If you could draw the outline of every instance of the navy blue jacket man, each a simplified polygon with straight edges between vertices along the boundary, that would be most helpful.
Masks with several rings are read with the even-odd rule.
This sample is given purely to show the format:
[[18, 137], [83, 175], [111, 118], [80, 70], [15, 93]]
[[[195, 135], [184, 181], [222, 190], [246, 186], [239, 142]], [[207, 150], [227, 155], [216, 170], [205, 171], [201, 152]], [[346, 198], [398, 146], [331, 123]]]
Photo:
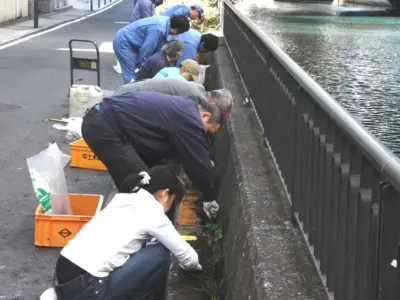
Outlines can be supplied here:
[[139, 173], [161, 163], [166, 159], [173, 159], [182, 164], [186, 173], [193, 183], [202, 193], [205, 202], [215, 202], [216, 196], [214, 173], [206, 142], [206, 133], [215, 133], [220, 130], [223, 119], [223, 111], [214, 103], [205, 103], [200, 106], [188, 97], [174, 96], [153, 92], [137, 92], [108, 97], [89, 111], [84, 118], [82, 126], [82, 135], [85, 140], [99, 160], [104, 163], [118, 188], [120, 188], [126, 178], [130, 175]]
[[141, 80], [145, 79], [152, 78], [162, 69], [170, 66], [171, 64], [175, 64], [179, 58], [183, 50], [184, 46], [183, 41], [179, 40], [174, 40], [165, 44], [160, 51], [154, 54], [147, 59], [145, 61], [142, 65], [140, 69], [136, 74], [136, 80]]

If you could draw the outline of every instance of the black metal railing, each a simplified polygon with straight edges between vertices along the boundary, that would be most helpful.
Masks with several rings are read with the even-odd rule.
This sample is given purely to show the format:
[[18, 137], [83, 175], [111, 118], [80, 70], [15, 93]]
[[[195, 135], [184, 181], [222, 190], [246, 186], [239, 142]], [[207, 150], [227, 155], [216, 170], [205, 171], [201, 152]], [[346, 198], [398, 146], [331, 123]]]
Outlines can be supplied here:
[[400, 267], [396, 268], [394, 262], [399, 259], [400, 227], [400, 163], [396, 157], [365, 129], [278, 47], [229, 2], [224, 2], [221, 18], [225, 38], [264, 131], [265, 141], [271, 151], [288, 196], [292, 204], [293, 216], [303, 233], [326, 288], [336, 300], [389, 300], [400, 299]]

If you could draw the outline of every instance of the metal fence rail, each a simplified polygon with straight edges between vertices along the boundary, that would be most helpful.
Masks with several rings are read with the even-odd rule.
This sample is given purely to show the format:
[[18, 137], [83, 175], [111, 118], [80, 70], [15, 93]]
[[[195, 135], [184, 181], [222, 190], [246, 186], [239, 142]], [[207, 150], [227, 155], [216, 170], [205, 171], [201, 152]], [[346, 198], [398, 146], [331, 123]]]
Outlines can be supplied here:
[[325, 285], [336, 300], [389, 300], [400, 299], [400, 268], [393, 267], [392, 262], [400, 257], [400, 164], [397, 158], [351, 116], [292, 60], [264, 34], [257, 28], [230, 3], [225, 0], [222, 11], [223, 33], [264, 130], [265, 140], [272, 153], [287, 193], [292, 204], [293, 216], [303, 232]]

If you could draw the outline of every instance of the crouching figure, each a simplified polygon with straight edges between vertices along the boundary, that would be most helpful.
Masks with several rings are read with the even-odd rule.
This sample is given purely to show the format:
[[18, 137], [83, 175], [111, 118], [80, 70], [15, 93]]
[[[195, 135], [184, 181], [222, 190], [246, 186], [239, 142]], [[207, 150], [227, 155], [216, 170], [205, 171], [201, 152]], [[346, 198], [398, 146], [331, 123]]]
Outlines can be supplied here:
[[184, 188], [182, 183], [170, 166], [166, 165], [160, 165], [152, 168], [147, 172], [128, 176], [124, 181], [117, 194], [106, 208], [96, 215], [81, 230], [62, 250], [57, 262], [54, 278], [54, 287], [58, 300], [131, 300], [153, 299], [165, 285], [171, 260], [171, 253], [176, 257], [182, 268], [188, 271], [201, 271], [197, 253], [178, 233], [166, 214], [173, 206], [178, 205], [184, 194]]

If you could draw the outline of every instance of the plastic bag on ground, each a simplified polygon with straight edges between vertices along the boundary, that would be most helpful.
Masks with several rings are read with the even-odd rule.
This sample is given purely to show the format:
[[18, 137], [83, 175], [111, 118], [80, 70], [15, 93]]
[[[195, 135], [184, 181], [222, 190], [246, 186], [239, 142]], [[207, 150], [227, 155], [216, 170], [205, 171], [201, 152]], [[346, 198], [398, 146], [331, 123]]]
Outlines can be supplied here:
[[40, 300], [56, 300], [58, 299], [54, 288], [50, 288], [48, 289], [40, 296]]
[[205, 76], [207, 68], [211, 65], [199, 65], [199, 79], [201, 84], [204, 84], [205, 80]]
[[68, 123], [65, 125], [59, 124], [55, 124], [54, 123], [53, 128], [63, 131], [67, 131], [65, 139], [66, 142], [69, 143], [73, 142], [81, 138], [82, 138], [81, 128], [82, 126], [83, 119], [79, 117], [73, 117], [69, 118], [63, 118], [62, 120]]
[[35, 194], [39, 203], [43, 206], [44, 214], [72, 214], [64, 171], [64, 167], [70, 161], [70, 156], [62, 153], [56, 143], [48, 145], [50, 146], [36, 155], [27, 159], [27, 162]]

